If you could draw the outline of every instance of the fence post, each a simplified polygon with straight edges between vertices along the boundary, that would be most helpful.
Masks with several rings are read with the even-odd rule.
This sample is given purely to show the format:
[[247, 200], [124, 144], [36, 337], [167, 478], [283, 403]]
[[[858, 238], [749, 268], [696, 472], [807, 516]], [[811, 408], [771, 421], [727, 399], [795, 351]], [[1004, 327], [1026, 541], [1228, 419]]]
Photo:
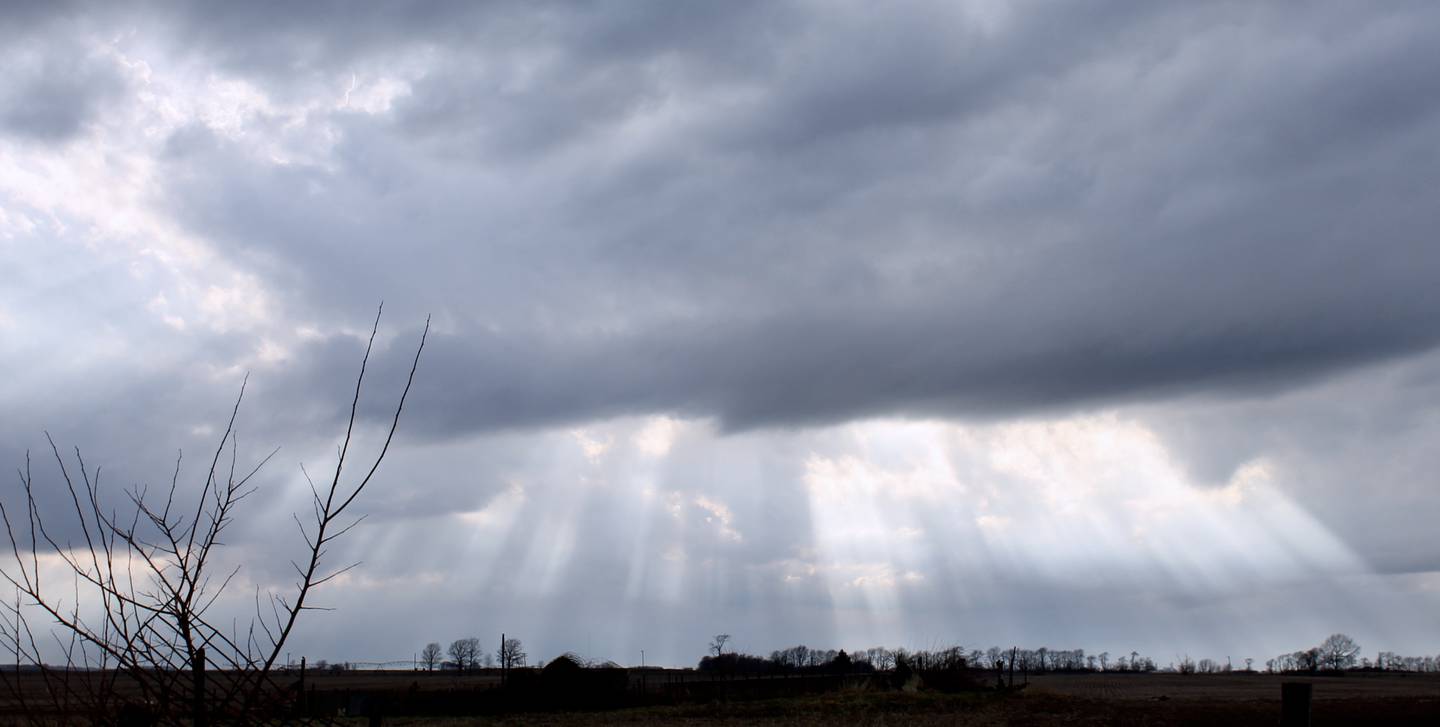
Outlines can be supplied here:
[[193, 684], [192, 703], [192, 719], [194, 727], [207, 727], [208, 723], [205, 702], [205, 647], [198, 647], [193, 654], [191, 667]]
[[1287, 682], [1281, 684], [1282, 698], [1282, 708], [1281, 723], [1282, 727], [1309, 727], [1311, 723], [1311, 702], [1313, 685], [1309, 683]]
[[367, 708], [368, 723], [369, 727], [382, 727], [384, 715], [384, 711], [382, 699], [373, 694], [367, 694]]

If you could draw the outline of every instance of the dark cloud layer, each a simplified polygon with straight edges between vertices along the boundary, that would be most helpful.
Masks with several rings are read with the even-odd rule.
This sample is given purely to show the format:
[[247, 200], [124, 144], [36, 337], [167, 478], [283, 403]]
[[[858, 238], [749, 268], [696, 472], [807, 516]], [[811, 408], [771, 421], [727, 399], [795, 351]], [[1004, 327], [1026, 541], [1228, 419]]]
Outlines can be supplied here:
[[1058, 15], [1021, 7], [989, 29], [957, 12], [840, 9], [776, 35], [684, 16], [755, 51], [747, 66], [716, 63], [726, 43], [700, 40], [669, 16], [632, 29], [627, 43], [574, 43], [584, 22], [616, 22], [578, 10], [507, 9], [506, 18], [535, 20], [532, 43], [491, 53], [426, 26], [290, 21], [278, 38], [305, 33], [320, 69], [351, 62], [324, 49], [432, 43], [446, 60], [419, 78], [386, 115], [336, 118], [342, 136], [330, 162], [277, 167], [220, 142], [175, 159], [171, 205], [197, 232], [222, 241], [231, 256], [283, 282], [298, 307], [347, 315], [382, 293], [446, 312], [457, 324], [454, 344], [441, 346], [430, 385], [458, 403], [433, 428], [452, 432], [657, 410], [718, 417], [733, 428], [899, 413], [981, 415], [1189, 392], [1270, 390], [1364, 363], [1425, 350], [1437, 342], [1433, 204], [1437, 118], [1433, 18], [1334, 5], [1307, 18], [1232, 8]]

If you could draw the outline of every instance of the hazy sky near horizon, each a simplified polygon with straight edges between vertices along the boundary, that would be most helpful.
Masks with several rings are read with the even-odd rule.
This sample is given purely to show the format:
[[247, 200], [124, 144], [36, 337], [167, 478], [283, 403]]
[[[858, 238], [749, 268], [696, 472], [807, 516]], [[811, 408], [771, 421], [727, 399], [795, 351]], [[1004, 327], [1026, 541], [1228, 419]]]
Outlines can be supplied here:
[[[166, 481], [180, 449], [193, 482], [247, 371], [251, 385], [240, 418], [242, 458], [281, 447], [229, 541], [240, 611], [256, 589], [282, 588], [300, 543], [288, 515], [307, 506], [299, 466], [330, 463], [376, 304], [386, 307], [363, 416], [368, 444], [386, 421], [427, 313], [434, 325], [396, 448], [358, 505], [369, 517], [332, 556], [364, 565], [320, 592], [334, 612], [306, 614], [292, 651], [326, 659], [405, 660], [429, 641], [517, 634], [539, 659], [569, 650], [622, 662], [694, 663], [713, 633], [730, 632], [739, 648], [1023, 645], [1261, 660], [1346, 631], [1373, 652], [1440, 652], [1440, 244], [1440, 9], [1428, 2], [1268, 4], [1171, 2], [833, 2], [3, 3], [0, 12], [0, 465], [46, 450], [44, 430], [106, 468], [108, 488]], [[37, 459], [38, 478], [54, 494], [55, 469]]]

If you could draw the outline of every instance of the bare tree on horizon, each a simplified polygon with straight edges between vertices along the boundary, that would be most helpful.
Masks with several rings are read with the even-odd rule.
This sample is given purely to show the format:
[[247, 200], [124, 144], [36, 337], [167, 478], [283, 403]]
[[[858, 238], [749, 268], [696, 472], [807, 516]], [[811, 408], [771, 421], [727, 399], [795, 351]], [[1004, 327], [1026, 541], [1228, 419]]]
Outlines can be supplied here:
[[716, 657], [723, 655], [725, 645], [733, 638], [728, 634], [717, 634], [709, 645], [709, 649], [713, 652]]
[[1318, 647], [1318, 666], [1327, 670], [1340, 671], [1354, 666], [1357, 656], [1360, 652], [1360, 646], [1350, 637], [1341, 633], [1335, 633], [1326, 638]]
[[420, 654], [419, 661], [425, 667], [427, 671], [434, 671], [435, 668], [440, 665], [443, 655], [441, 645], [437, 642], [430, 642], [424, 648]]
[[474, 669], [478, 664], [480, 646], [478, 638], [473, 637], [454, 640], [448, 648], [448, 654], [461, 672]]
[[525, 665], [527, 656], [523, 649], [522, 640], [512, 637], [503, 638], [501, 647], [496, 654], [500, 668], [507, 669]]

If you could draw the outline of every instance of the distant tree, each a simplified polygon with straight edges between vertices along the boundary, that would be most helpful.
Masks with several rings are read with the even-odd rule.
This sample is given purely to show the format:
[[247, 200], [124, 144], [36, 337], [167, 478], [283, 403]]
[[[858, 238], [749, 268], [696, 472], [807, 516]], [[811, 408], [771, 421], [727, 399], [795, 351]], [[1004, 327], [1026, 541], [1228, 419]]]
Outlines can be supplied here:
[[500, 667], [507, 669], [525, 665], [527, 656], [523, 649], [522, 641], [517, 638], [506, 638], [496, 654]]
[[792, 647], [787, 650], [790, 665], [796, 668], [803, 668], [808, 666], [810, 662], [810, 649], [806, 646], [802, 644]]
[[716, 657], [721, 656], [724, 652], [724, 646], [733, 638], [728, 634], [717, 634], [709, 645], [709, 649], [713, 652]]
[[891, 657], [894, 666], [897, 670], [902, 662], [906, 662], [907, 663], [911, 661], [911, 655], [909, 651], [903, 647], [899, 647], [891, 652]]
[[1098, 656], [1102, 671], [1109, 671], [1109, 660], [1110, 656], [1107, 650], [1106, 652], [1101, 652]]
[[867, 657], [871, 664], [878, 670], [886, 671], [894, 667], [894, 655], [892, 651], [883, 647], [874, 647], [867, 650]]
[[717, 672], [729, 674], [756, 674], [773, 673], [780, 669], [784, 668], [772, 658], [768, 659], [757, 656], [739, 653], [734, 651], [730, 651], [718, 656], [706, 655], [699, 660], [698, 669], [704, 672]]
[[1293, 669], [1301, 671], [1312, 672], [1316, 671], [1320, 664], [1320, 652], [1319, 647], [1297, 652], [1292, 655], [1294, 664]]
[[420, 662], [427, 670], [432, 671], [440, 664], [443, 656], [441, 646], [438, 642], [430, 642], [425, 646], [420, 655]]
[[1248, 657], [1244, 659], [1246, 671], [1253, 671], [1252, 666], [1253, 662], [1253, 658]]
[[479, 654], [479, 640], [473, 637], [454, 640], [448, 648], [448, 654], [461, 672], [474, 668]]
[[1326, 638], [1318, 648], [1317, 664], [1319, 668], [1340, 671], [1354, 666], [1361, 647], [1350, 637], [1339, 632]]

